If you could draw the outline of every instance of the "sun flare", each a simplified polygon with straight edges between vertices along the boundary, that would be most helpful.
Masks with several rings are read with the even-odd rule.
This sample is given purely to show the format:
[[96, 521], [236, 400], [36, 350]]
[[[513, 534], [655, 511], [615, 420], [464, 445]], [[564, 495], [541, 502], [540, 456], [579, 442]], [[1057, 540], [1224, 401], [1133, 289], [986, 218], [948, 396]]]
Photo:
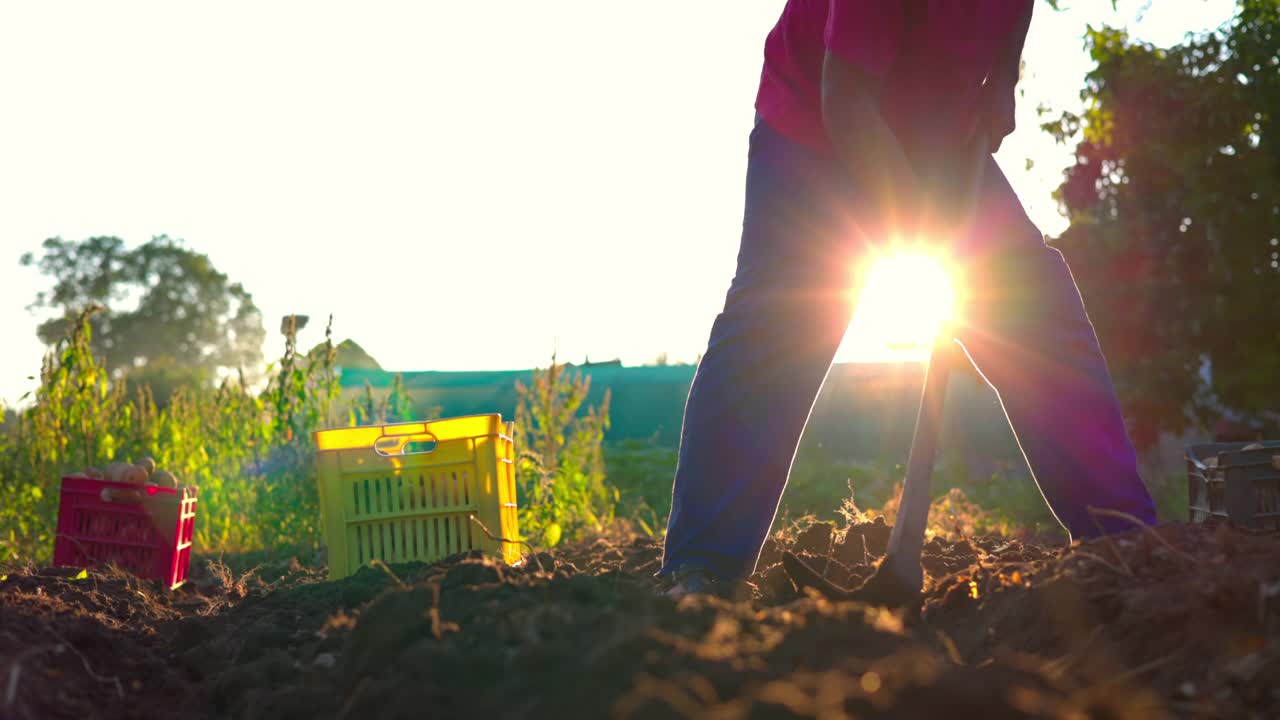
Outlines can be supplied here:
[[927, 355], [939, 331], [948, 323], [954, 321], [959, 303], [957, 283], [949, 263], [936, 255], [912, 250], [899, 250], [876, 255], [860, 273], [854, 316], [836, 361], [913, 362], [923, 360]]

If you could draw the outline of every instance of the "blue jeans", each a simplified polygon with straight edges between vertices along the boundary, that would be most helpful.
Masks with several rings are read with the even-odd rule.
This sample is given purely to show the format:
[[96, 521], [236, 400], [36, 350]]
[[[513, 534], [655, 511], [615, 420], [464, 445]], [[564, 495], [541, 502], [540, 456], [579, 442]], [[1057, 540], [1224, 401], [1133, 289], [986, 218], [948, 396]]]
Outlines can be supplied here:
[[[842, 165], [787, 139], [758, 120], [750, 137], [744, 221], [736, 271], [687, 397], [661, 575], [695, 564], [727, 579], [751, 574], [777, 511], [802, 432], [853, 314], [848, 290], [859, 249], [850, 228], [858, 216], [858, 195]], [[1073, 538], [1132, 529], [1126, 520], [1093, 515], [1090, 506], [1124, 511], [1151, 525], [1156, 521], [1153, 501], [1137, 471], [1137, 455], [1127, 435], [1105, 361], [1073, 278], [1060, 252], [1047, 246], [993, 158], [985, 174], [974, 232], [950, 250], [962, 260], [970, 289], [957, 339], [999, 397], [1031, 472], [1051, 510]]]

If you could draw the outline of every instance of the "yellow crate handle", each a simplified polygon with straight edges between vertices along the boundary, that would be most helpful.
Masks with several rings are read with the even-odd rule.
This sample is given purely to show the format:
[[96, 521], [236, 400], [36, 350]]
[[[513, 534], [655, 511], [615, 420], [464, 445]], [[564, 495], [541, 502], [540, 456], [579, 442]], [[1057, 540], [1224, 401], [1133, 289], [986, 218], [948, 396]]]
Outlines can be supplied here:
[[[380, 438], [374, 442], [373, 449], [379, 454], [385, 456], [397, 456], [426, 454], [434, 451], [438, 444], [437, 438], [434, 434], [427, 432], [406, 435], [386, 436]], [[429, 443], [431, 447], [405, 450], [411, 446], [416, 446], [421, 443]]]

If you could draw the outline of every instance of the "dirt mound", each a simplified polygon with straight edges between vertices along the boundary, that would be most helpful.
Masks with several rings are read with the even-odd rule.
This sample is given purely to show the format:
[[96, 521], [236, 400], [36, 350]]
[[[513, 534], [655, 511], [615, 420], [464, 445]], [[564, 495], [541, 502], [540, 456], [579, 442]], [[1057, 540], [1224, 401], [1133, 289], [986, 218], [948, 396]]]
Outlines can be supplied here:
[[1, 573], [0, 588], [0, 718], [121, 717], [167, 716], [181, 700], [167, 667], [167, 642], [159, 630], [182, 617], [181, 595], [173, 595], [157, 584], [140, 581], [127, 573], [111, 571], [80, 572], [75, 569], [27, 569]]
[[704, 596], [674, 602], [654, 591], [661, 546], [649, 537], [607, 536], [507, 567], [470, 554], [437, 563], [365, 568], [340, 582], [324, 582], [321, 569], [280, 562], [236, 578], [223, 571], [198, 573], [188, 588], [169, 594], [120, 574], [92, 572], [80, 580], [48, 573], [12, 573], [0, 586], [0, 693], [18, 667], [14, 698], [0, 694], [0, 717], [362, 718], [457, 717], [709, 718], [948, 717], [1052, 718], [1279, 717], [1280, 537], [1205, 526], [1159, 528], [1060, 548], [993, 537], [934, 540], [926, 545], [927, 592], [921, 613], [907, 614], [799, 593], [781, 565], [782, 554], [791, 551], [838, 585], [854, 586], [873, 571], [891, 529], [881, 521], [845, 528], [819, 524], [765, 545], [752, 602], [734, 603]]
[[1280, 717], [1280, 540], [1276, 535], [1241, 532], [1224, 526], [1172, 526], [1084, 543], [1058, 556], [1028, 562], [997, 553], [986, 555], [970, 568], [940, 580], [925, 611], [928, 623], [948, 632], [972, 663], [1006, 648], [1051, 659], [1056, 670], [1120, 692], [1154, 691], [1170, 709], [1192, 716], [1233, 717]]

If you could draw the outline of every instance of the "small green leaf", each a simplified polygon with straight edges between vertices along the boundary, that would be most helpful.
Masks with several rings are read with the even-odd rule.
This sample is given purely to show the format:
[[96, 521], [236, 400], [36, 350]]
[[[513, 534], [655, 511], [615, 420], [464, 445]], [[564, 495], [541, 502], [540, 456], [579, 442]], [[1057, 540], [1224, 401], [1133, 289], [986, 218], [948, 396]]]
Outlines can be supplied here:
[[2, 582], [8, 579], [8, 574], [3, 574], [5, 575], [0, 575], [0, 582]]
[[74, 580], [83, 580], [88, 578], [87, 569], [83, 569], [72, 578]]

